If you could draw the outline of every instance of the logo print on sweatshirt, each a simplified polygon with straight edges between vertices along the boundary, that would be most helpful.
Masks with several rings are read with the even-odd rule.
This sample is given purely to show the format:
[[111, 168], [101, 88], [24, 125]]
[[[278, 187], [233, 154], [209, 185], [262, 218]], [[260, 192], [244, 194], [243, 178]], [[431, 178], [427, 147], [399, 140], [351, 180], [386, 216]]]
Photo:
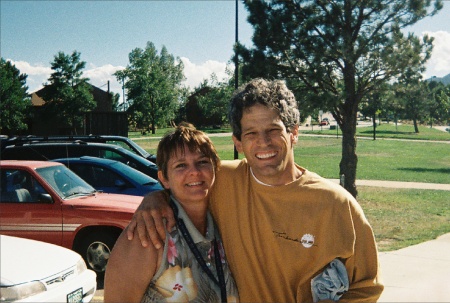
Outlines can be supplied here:
[[309, 248], [313, 246], [314, 245], [314, 241], [315, 239], [313, 235], [309, 234], [304, 234], [301, 239], [301, 241], [302, 245], [306, 248]]

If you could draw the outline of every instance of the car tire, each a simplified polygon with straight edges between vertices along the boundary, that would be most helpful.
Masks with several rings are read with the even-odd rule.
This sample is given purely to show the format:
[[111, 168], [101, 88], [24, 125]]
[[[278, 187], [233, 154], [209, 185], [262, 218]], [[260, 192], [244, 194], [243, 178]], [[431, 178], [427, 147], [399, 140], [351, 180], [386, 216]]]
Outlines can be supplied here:
[[88, 268], [95, 271], [98, 277], [103, 277], [106, 269], [107, 262], [109, 258], [112, 249], [114, 245], [117, 240], [118, 236], [117, 234], [101, 231], [99, 232], [94, 232], [87, 235], [75, 249], [84, 259]]

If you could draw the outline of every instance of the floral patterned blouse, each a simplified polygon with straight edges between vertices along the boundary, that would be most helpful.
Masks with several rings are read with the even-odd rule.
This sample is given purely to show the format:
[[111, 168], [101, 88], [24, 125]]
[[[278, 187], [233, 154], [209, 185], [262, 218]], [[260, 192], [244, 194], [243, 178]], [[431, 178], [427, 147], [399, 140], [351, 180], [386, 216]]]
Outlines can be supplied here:
[[[141, 301], [142, 303], [155, 302], [221, 302], [221, 296], [220, 289], [203, 270], [190, 249], [180, 230], [177, 227], [171, 232], [166, 234], [166, 241], [161, 265], [150, 283]], [[214, 239], [217, 239], [226, 286], [228, 302], [238, 302], [238, 291], [228, 266], [220, 236], [210, 213], [207, 213], [207, 229], [206, 236], [203, 236], [195, 227], [179, 203], [172, 197], [178, 209], [178, 217], [183, 220], [196, 246], [200, 252], [207, 265], [217, 279], [217, 275], [214, 256]]]

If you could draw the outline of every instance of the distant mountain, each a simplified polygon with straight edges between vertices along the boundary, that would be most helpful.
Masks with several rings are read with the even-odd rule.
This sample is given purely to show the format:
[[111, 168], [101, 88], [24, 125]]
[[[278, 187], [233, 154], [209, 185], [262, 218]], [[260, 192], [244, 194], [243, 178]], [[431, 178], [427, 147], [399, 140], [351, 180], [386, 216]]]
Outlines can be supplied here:
[[446, 85], [449, 85], [450, 83], [450, 74], [447, 75], [443, 77], [433, 77], [426, 80], [427, 81], [432, 81], [441, 82]]

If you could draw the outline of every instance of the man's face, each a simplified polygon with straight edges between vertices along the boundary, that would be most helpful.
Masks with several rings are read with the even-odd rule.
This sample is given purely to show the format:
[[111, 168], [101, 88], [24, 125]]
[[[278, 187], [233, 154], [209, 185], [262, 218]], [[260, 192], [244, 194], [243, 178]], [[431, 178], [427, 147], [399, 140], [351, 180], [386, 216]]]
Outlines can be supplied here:
[[245, 155], [252, 170], [257, 179], [267, 184], [274, 185], [282, 185], [294, 181], [296, 169], [294, 163], [293, 144], [297, 143], [298, 127], [295, 127], [291, 133], [288, 133], [277, 112], [260, 104], [257, 104], [244, 111], [241, 121], [242, 130], [241, 141], [233, 136], [233, 140], [237, 150]]

